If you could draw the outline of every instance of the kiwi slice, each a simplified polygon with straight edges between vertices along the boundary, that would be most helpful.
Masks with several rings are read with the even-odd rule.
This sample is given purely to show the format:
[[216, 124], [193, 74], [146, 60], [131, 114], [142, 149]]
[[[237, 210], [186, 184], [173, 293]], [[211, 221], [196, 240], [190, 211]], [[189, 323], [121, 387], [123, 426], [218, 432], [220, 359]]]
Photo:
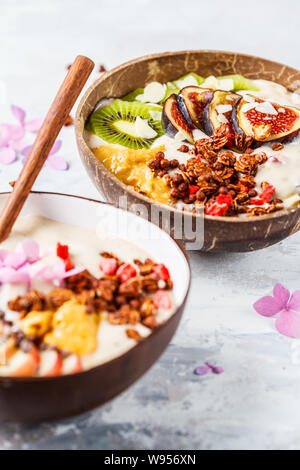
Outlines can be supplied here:
[[[129, 102], [117, 99], [110, 105], [99, 109], [90, 116], [88, 124], [88, 129], [103, 140], [109, 143], [121, 145], [128, 148], [135, 149], [150, 148], [155, 139], [163, 134], [161, 123], [161, 107], [159, 106], [146, 104], [135, 101]], [[143, 138], [138, 135], [135, 128], [135, 121], [138, 116], [147, 120], [149, 126], [158, 134], [152, 138]]]
[[238, 74], [234, 74], [230, 75], [226, 75], [217, 77], [219, 79], [232, 79], [233, 81], [234, 86], [233, 90], [249, 90], [258, 91], [260, 90], [253, 82], [242, 75]]

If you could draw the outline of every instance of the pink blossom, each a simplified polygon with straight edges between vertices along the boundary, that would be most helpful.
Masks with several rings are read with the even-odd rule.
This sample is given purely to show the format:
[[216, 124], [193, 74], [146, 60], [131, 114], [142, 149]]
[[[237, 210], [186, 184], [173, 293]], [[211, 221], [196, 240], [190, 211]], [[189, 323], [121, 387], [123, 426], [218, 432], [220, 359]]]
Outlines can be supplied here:
[[274, 286], [273, 292], [273, 296], [265, 296], [257, 300], [253, 305], [254, 308], [260, 315], [270, 317], [279, 314], [275, 322], [275, 327], [279, 333], [289, 337], [296, 338], [300, 337], [300, 315], [296, 312], [300, 312], [300, 290], [297, 290], [291, 295], [289, 290], [279, 283]]

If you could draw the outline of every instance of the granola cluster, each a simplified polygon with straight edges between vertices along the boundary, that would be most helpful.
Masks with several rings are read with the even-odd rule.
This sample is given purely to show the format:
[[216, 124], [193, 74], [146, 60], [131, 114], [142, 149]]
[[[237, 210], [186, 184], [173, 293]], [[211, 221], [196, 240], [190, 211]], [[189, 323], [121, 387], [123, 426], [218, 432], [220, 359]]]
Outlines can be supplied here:
[[[203, 207], [206, 214], [211, 215], [234, 216], [239, 214], [258, 215], [271, 213], [282, 209], [281, 200], [274, 197], [275, 188], [267, 182], [262, 183], [261, 193], [256, 190], [255, 177], [259, 166], [267, 161], [267, 155], [263, 152], [255, 153], [251, 147], [253, 139], [236, 135], [235, 142], [236, 148], [243, 152], [238, 157], [226, 147], [230, 138], [225, 123], [215, 131], [210, 138], [197, 140], [191, 151], [188, 146], [183, 145], [179, 150], [189, 153], [190, 157], [185, 164], [181, 164], [176, 160], [167, 161], [163, 152], [158, 152], [149, 165], [156, 176], [165, 178], [170, 188], [170, 195], [176, 201], [180, 200], [187, 204], [193, 204], [193, 212], [197, 212], [197, 208]], [[274, 144], [273, 150], [281, 150], [282, 144]]]
[[[4, 316], [0, 317], [0, 336], [13, 337], [18, 347], [28, 347], [30, 343], [41, 349], [46, 349], [51, 347], [43, 342], [44, 335], [49, 331], [45, 326], [45, 317], [58, 309], [68, 301], [73, 300], [83, 306], [86, 313], [100, 315], [107, 311], [107, 321], [113, 325], [128, 325], [126, 332], [128, 337], [139, 341], [143, 338], [134, 327], [140, 323], [153, 330], [158, 324], [156, 316], [158, 309], [169, 309], [172, 305], [170, 297], [167, 291], [171, 290], [173, 286], [168, 269], [162, 264], [158, 264], [149, 259], [144, 262], [136, 259], [133, 264], [124, 263], [111, 253], [101, 253], [102, 259], [99, 266], [105, 275], [100, 278], [95, 278], [89, 271], [85, 270], [77, 274], [66, 278], [62, 287], [57, 288], [46, 294], [36, 290], [30, 290], [26, 295], [17, 297], [8, 302], [9, 309], [20, 313], [21, 322], [28, 319], [27, 327], [31, 333], [26, 335], [22, 330], [14, 331], [13, 324], [4, 320]], [[32, 313], [41, 313], [45, 315], [35, 318], [35, 325], [30, 324], [29, 318]], [[4, 325], [6, 329], [4, 334]]]

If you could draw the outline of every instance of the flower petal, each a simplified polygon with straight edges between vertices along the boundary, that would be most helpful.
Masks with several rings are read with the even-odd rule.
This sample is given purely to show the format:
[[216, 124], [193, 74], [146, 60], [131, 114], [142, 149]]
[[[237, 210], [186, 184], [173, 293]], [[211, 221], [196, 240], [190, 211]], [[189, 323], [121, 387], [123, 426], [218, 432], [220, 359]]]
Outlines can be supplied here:
[[22, 253], [11, 253], [5, 258], [4, 263], [4, 265], [7, 267], [11, 267], [15, 269], [17, 269], [21, 267], [26, 261], [26, 256]]
[[25, 129], [26, 131], [34, 133], [38, 131], [40, 128], [43, 122], [43, 120], [42, 118], [38, 118], [33, 120], [32, 120], [25, 123]]
[[292, 311], [290, 311], [284, 310], [279, 316], [276, 320], [275, 325], [276, 328], [279, 333], [286, 336], [293, 338], [299, 338], [300, 336], [300, 315]]
[[10, 267], [2, 267], [4, 268], [0, 268], [0, 282], [3, 283], [13, 283], [26, 282], [30, 282], [30, 276], [24, 271], [18, 270], [18, 271]]
[[62, 141], [60, 140], [56, 140], [49, 154], [50, 155], [52, 155], [58, 152], [60, 149], [62, 145]]
[[20, 253], [24, 254], [25, 258], [31, 263], [33, 263], [39, 260], [40, 259], [39, 254], [39, 246], [37, 242], [33, 240], [29, 239], [25, 239], [24, 241], [19, 243], [16, 248], [16, 253]]
[[288, 309], [289, 309], [300, 312], [300, 290], [296, 290], [292, 295], [288, 304]]
[[278, 283], [274, 286], [273, 293], [273, 295], [276, 300], [281, 307], [281, 309], [285, 308], [290, 297], [290, 291], [283, 286], [282, 284]]
[[0, 163], [5, 164], [3, 165], [8, 165], [12, 163], [16, 160], [16, 151], [8, 147], [7, 147], [0, 149]]
[[21, 151], [24, 147], [24, 143], [22, 139], [21, 139], [19, 140], [18, 140], [10, 142], [9, 146], [10, 148], [15, 150], [17, 151]]
[[207, 374], [211, 371], [210, 367], [206, 366], [200, 366], [194, 369], [194, 374], [196, 375], [203, 376]]
[[11, 110], [13, 114], [20, 123], [22, 127], [23, 126], [24, 126], [25, 119], [26, 115], [25, 111], [21, 108], [17, 106], [13, 105], [11, 106]]
[[67, 162], [61, 157], [60, 156], [56, 156], [49, 154], [49, 156], [46, 161], [47, 165], [53, 169], [56, 170], [63, 171], [67, 170], [69, 166]]
[[7, 127], [8, 137], [9, 141], [13, 141], [22, 139], [23, 138], [25, 134], [24, 129], [22, 126], [7, 124], [6, 127]]
[[281, 305], [279, 305], [276, 299], [275, 299], [271, 296], [265, 296], [257, 300], [253, 305], [253, 306], [257, 313], [264, 316], [270, 317], [281, 311], [282, 309]]

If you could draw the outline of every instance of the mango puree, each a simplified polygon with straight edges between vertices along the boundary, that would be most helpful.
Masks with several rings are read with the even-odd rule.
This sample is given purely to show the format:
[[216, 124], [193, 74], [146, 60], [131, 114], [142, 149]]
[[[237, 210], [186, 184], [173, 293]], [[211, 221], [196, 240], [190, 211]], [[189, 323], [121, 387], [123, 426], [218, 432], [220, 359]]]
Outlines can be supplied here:
[[135, 190], [143, 193], [158, 202], [168, 204], [172, 202], [170, 195], [170, 190], [163, 178], [156, 177], [146, 163], [154, 159], [156, 153], [165, 150], [164, 145], [151, 149], [141, 149], [137, 150], [131, 149], [121, 149], [108, 145], [102, 145], [98, 148], [91, 149], [95, 155], [106, 167], [110, 171], [119, 179], [124, 183], [130, 186]]
[[97, 335], [100, 319], [100, 315], [94, 314], [87, 314], [84, 305], [80, 304], [75, 298], [66, 302], [55, 311], [32, 311], [23, 319], [19, 321], [19, 325], [26, 335], [30, 335], [41, 336], [45, 335], [43, 340], [46, 344], [57, 346], [59, 349], [80, 355], [84, 355], [94, 352], [97, 348]]

